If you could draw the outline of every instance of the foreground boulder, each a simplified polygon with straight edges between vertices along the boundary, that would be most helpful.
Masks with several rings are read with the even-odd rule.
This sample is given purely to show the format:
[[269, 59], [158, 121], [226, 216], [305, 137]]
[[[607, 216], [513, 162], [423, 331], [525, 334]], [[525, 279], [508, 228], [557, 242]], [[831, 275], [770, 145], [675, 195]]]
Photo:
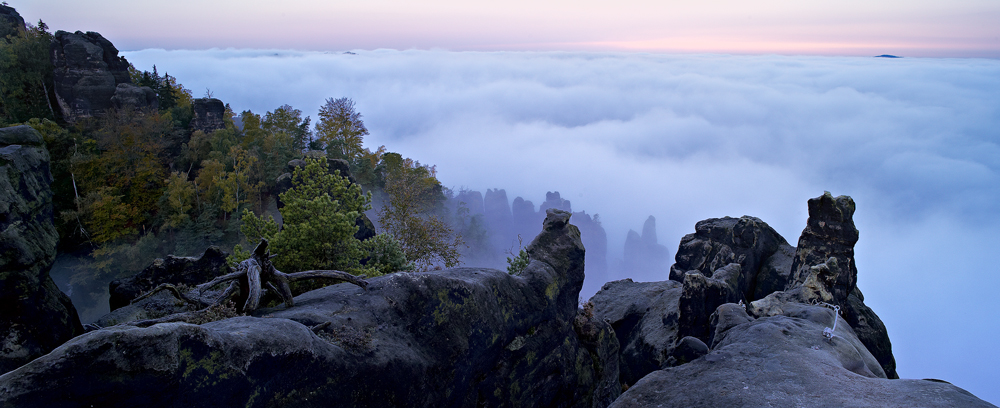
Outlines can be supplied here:
[[38, 133], [27, 125], [0, 129], [0, 337], [0, 373], [9, 371], [47, 353], [64, 342], [84, 331], [76, 311], [68, 297], [59, 290], [48, 273], [55, 259], [58, 234], [54, 226], [49, 156]]
[[823, 330], [831, 325], [836, 315], [830, 308], [802, 304], [788, 305], [781, 314], [757, 319], [748, 316], [740, 305], [731, 304], [720, 310], [722, 322], [740, 322], [731, 327], [720, 327], [720, 340], [708, 354], [687, 364], [652, 372], [622, 394], [611, 407], [767, 407], [994, 407], [964, 390], [944, 382], [928, 380], [891, 380], [884, 378], [880, 365], [855, 336], [849, 326], [841, 319], [831, 339], [823, 337]]
[[257, 314], [203, 324], [169, 323], [143, 328], [117, 326], [81, 335], [46, 356], [0, 377], [0, 406], [327, 406], [440, 406], [444, 407], [503, 406], [605, 407], [620, 394], [617, 366], [618, 344], [610, 327], [577, 304], [584, 277], [584, 251], [577, 228], [569, 224], [569, 213], [550, 210], [542, 233], [527, 247], [532, 261], [518, 277], [493, 269], [463, 268], [434, 273], [399, 273], [371, 279], [367, 291], [352, 285], [334, 285], [297, 296], [294, 308], [261, 310]]

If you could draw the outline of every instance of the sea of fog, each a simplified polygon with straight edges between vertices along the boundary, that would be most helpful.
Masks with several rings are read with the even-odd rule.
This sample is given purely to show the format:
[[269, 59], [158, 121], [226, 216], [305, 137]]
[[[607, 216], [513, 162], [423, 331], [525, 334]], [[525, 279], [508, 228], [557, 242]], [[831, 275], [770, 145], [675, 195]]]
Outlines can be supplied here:
[[[945, 59], [496, 52], [399, 51], [305, 52], [277, 50], [228, 50], [182, 51], [144, 50], [123, 53], [137, 68], [173, 75], [198, 98], [210, 92], [236, 110], [262, 113], [287, 103], [313, 117], [326, 98], [352, 97], [370, 132], [365, 145], [374, 149], [381, 145], [426, 164], [436, 165], [441, 183], [453, 189], [505, 188], [509, 199], [520, 196], [540, 204], [548, 191], [558, 191], [579, 211], [600, 215], [609, 240], [609, 264], [619, 263], [627, 230], [640, 231], [647, 216], [656, 216], [659, 241], [674, 253], [682, 235], [692, 232], [696, 221], [712, 217], [752, 215], [763, 219], [794, 245], [807, 219], [806, 199], [828, 192], [853, 196], [857, 204], [856, 223], [861, 233], [856, 249], [860, 290], [887, 327], [902, 378], [943, 378], [995, 404], [1000, 404], [999, 367], [1000, 303], [994, 295], [1000, 282], [997, 254], [1000, 199], [1000, 59]], [[607, 279], [664, 280], [668, 276], [634, 274]], [[589, 278], [582, 297], [588, 298], [602, 283]]]

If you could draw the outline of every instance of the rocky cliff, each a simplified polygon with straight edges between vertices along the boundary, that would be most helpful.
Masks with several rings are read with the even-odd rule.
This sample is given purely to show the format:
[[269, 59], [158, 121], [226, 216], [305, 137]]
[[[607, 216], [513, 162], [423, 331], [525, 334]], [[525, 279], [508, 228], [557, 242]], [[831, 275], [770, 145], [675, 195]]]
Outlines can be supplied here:
[[48, 274], [55, 258], [58, 235], [53, 223], [52, 193], [50, 186], [52, 178], [49, 166], [49, 156], [41, 137], [35, 130], [27, 126], [0, 128], [0, 337], [0, 372], [6, 372], [45, 354], [83, 331], [78, 315], [69, 298], [59, 290]]
[[195, 98], [192, 102], [193, 118], [190, 124], [191, 129], [194, 131], [200, 130], [207, 134], [219, 129], [225, 128], [225, 105], [221, 100], [213, 98]]
[[72, 123], [87, 117], [100, 117], [108, 108], [130, 106], [137, 108], [156, 108], [157, 100], [152, 90], [147, 87], [138, 87], [131, 82], [128, 71], [129, 63], [125, 58], [118, 55], [119, 52], [112, 43], [96, 32], [74, 32], [57, 31], [54, 36], [50, 51], [54, 72], [54, 91], [58, 107], [58, 113], [64, 121]]
[[0, 377], [0, 402], [5, 406], [417, 406], [456, 407], [493, 406], [605, 407], [618, 396], [617, 343], [609, 325], [578, 308], [578, 295], [584, 279], [584, 251], [578, 229], [569, 223], [570, 214], [553, 210], [548, 213], [542, 233], [528, 246], [532, 263], [518, 276], [491, 269], [463, 268], [434, 273], [399, 273], [372, 279], [367, 291], [354, 286], [335, 285], [301, 295], [293, 308], [262, 310], [257, 314], [203, 324], [167, 323], [145, 328], [116, 326], [77, 337], [51, 353]]
[[19, 31], [23, 31], [25, 28], [25, 21], [14, 8], [4, 5], [0, 5], [0, 39], [10, 36], [16, 36]]

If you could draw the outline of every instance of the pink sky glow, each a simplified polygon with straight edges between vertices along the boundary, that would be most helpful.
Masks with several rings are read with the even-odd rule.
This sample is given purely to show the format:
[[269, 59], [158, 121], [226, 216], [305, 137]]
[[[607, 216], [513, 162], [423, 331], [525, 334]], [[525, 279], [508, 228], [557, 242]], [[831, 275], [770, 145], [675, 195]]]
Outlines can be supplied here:
[[518, 50], [531, 51], [628, 51], [756, 54], [865, 55], [889, 54], [930, 57], [1000, 57], [1000, 1], [992, 0], [887, 0], [876, 2], [858, 0], [820, 1], [768, 0], [753, 1], [717, 0], [703, 2], [626, 0], [612, 3], [589, 0], [524, 1], [520, 0], [477, 2], [442, 0], [407, 2], [391, 0], [344, 1], [291, 0], [283, 2], [178, 0], [167, 4], [117, 0], [69, 2], [62, 0], [8, 0], [29, 21], [44, 20], [54, 30], [101, 32], [124, 51], [150, 48], [181, 49], [238, 48], [319, 50], [378, 49]]

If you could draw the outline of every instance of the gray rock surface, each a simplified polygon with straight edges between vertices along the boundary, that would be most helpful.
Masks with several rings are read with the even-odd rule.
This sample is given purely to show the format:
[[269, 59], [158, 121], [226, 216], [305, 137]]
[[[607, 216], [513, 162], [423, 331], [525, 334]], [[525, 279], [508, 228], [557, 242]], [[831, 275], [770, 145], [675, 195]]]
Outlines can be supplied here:
[[214, 98], [195, 98], [192, 102], [193, 117], [190, 124], [191, 129], [194, 131], [200, 130], [205, 133], [208, 134], [216, 130], [225, 128], [225, 105], [221, 100]]
[[155, 259], [151, 264], [138, 274], [113, 281], [109, 284], [109, 302], [111, 311], [127, 306], [132, 300], [164, 283], [180, 285], [194, 286], [230, 272], [225, 258], [229, 255], [216, 246], [211, 246], [199, 257], [180, 257], [169, 255], [164, 258]]
[[0, 39], [10, 36], [16, 36], [18, 32], [25, 29], [25, 21], [14, 8], [4, 5], [0, 5]]
[[[72, 123], [87, 117], [99, 117], [116, 104], [112, 99], [119, 90], [118, 85], [123, 84], [133, 85], [128, 73], [129, 62], [124, 58], [118, 55], [118, 51], [112, 43], [96, 32], [74, 32], [56, 31], [51, 47], [51, 60], [53, 65], [54, 89], [59, 114], [63, 120]], [[135, 108], [144, 108], [155, 105], [139, 106], [140, 101], [149, 101], [147, 91], [143, 90], [141, 97], [138, 91], [131, 88], [124, 88], [118, 95], [117, 103], [132, 101]]]
[[[843, 321], [839, 324], [832, 341], [822, 337], [823, 328], [830, 326], [834, 313], [828, 308], [801, 304], [796, 307], [786, 307], [784, 313], [738, 324], [722, 332], [722, 339], [708, 354], [690, 363], [651, 373], [621, 395], [611, 407], [860, 407], [993, 407], [960, 388], [943, 382], [923, 380], [889, 380], [882, 377], [880, 366]], [[733, 305], [728, 313], [739, 313], [740, 307]], [[731, 322], [740, 318], [722, 318]]]
[[112, 106], [118, 109], [133, 108], [145, 108], [158, 109], [158, 99], [156, 93], [150, 88], [145, 86], [141, 87], [128, 83], [118, 83], [111, 99]]
[[76, 311], [68, 297], [59, 290], [48, 274], [55, 259], [58, 234], [54, 226], [49, 156], [38, 133], [27, 125], [0, 129], [0, 372], [6, 372], [50, 351], [69, 339], [84, 332]]
[[827, 263], [828, 258], [835, 258], [840, 270], [831, 291], [833, 298], [830, 302], [843, 307], [848, 322], [857, 332], [861, 340], [880, 362], [890, 378], [898, 378], [895, 369], [895, 360], [891, 350], [891, 343], [884, 325], [875, 313], [863, 303], [863, 296], [856, 286], [858, 272], [854, 257], [854, 246], [859, 238], [859, 232], [853, 223], [853, 215], [856, 209], [855, 203], [851, 197], [843, 196], [833, 197], [828, 191], [821, 196], [808, 200], [809, 216], [806, 227], [800, 236], [791, 267], [791, 275], [788, 285], [790, 287], [800, 284], [807, 279], [813, 266], [822, 263]]
[[416, 406], [459, 407], [490, 406], [605, 407], [620, 393], [616, 363], [617, 341], [609, 325], [578, 308], [577, 299], [583, 280], [584, 251], [577, 228], [568, 224], [570, 214], [552, 210], [546, 219], [543, 232], [528, 246], [533, 261], [518, 277], [493, 269], [462, 268], [433, 273], [398, 273], [372, 279], [367, 291], [352, 285], [333, 285], [297, 296], [295, 308], [262, 310], [256, 316], [233, 318], [199, 325], [170, 323], [141, 328], [118, 326], [81, 335], [46, 356], [0, 377], [0, 406], [170, 406]]
[[606, 283], [590, 300], [594, 307], [594, 316], [611, 324], [620, 345], [619, 382], [625, 385], [632, 385], [644, 376], [667, 365], [674, 350], [674, 344], [678, 339], [679, 303], [683, 288], [680, 282], [673, 281], [651, 282], [634, 282], [630, 279]]
[[697, 270], [707, 277], [712, 277], [715, 270], [734, 262], [740, 264], [743, 272], [739, 279], [738, 287], [741, 298], [745, 298], [749, 301], [756, 292], [757, 281], [766, 282], [766, 286], [781, 290], [786, 286], [780, 275], [788, 276], [788, 272], [772, 270], [764, 265], [783, 264], [778, 260], [767, 262], [774, 255], [783, 256], [790, 251], [787, 241], [763, 221], [755, 217], [744, 216], [739, 218], [728, 217], [708, 219], [696, 223], [695, 233], [686, 235], [682, 239], [675, 257], [675, 264], [670, 267], [670, 280], [683, 281], [686, 271]]

